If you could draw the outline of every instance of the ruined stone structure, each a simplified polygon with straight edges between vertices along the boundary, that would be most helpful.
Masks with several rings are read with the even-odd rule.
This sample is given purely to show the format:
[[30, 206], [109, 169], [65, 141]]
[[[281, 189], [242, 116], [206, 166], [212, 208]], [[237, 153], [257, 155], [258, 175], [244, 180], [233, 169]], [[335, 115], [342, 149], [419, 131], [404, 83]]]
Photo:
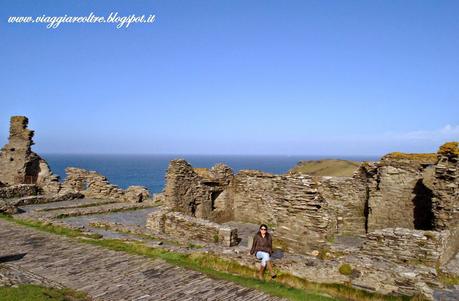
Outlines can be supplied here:
[[140, 186], [131, 186], [125, 190], [121, 189], [114, 185], [110, 184], [106, 178], [98, 173], [76, 168], [68, 168], [66, 171], [68, 176], [64, 183], [59, 183], [59, 177], [53, 174], [47, 162], [31, 150], [34, 132], [27, 128], [28, 122], [27, 117], [21, 116], [12, 116], [10, 123], [10, 131], [8, 143], [1, 149], [0, 156], [0, 198], [15, 198], [43, 194], [52, 196], [58, 194], [60, 196], [50, 197], [44, 197], [44, 199], [57, 200], [57, 199], [78, 197], [82, 194], [86, 197], [100, 199], [106, 198], [120, 200], [128, 202], [141, 202], [149, 197], [148, 189]]
[[[373, 163], [363, 163], [352, 177], [313, 177], [298, 174], [276, 175], [255, 171], [241, 171], [234, 176], [225, 165], [219, 165], [209, 169], [195, 169], [184, 160], [171, 161], [166, 178], [167, 182], [164, 198], [170, 210], [175, 211], [221, 223], [231, 221], [258, 223], [266, 223], [275, 228], [275, 241], [286, 250], [303, 253], [319, 248], [335, 235], [346, 234], [359, 235], [383, 229], [396, 227], [412, 230], [415, 238], [415, 230], [436, 231], [450, 231], [445, 235], [447, 243], [441, 244], [442, 258], [454, 255], [458, 249], [458, 214], [459, 210], [458, 189], [458, 163], [457, 144], [442, 147], [437, 154], [410, 154], [392, 153]], [[216, 170], [226, 171], [217, 174]], [[398, 242], [403, 243], [404, 237]]]
[[20, 185], [15, 185], [11, 186], [3, 187], [0, 188], [0, 199], [18, 198], [23, 197], [30, 196], [39, 195], [41, 191], [40, 187], [34, 184], [18, 184]]
[[210, 169], [194, 169], [189, 163], [184, 160], [174, 160], [170, 163], [166, 177], [167, 185], [164, 193], [166, 205], [175, 211], [182, 212], [195, 217], [221, 221], [226, 219], [230, 219], [231, 210], [222, 202], [223, 198], [222, 193], [231, 181], [233, 177], [233, 173], [231, 169], [225, 165], [219, 164]]
[[106, 199], [123, 200], [127, 202], [141, 202], [149, 197], [148, 191], [145, 187], [139, 186], [131, 186], [124, 190], [110, 183], [107, 178], [94, 171], [88, 171], [84, 169], [70, 167], [65, 169], [67, 176], [62, 185], [62, 192], [78, 192], [84, 194], [84, 197], [98, 199]]
[[8, 143], [1, 149], [0, 156], [0, 181], [5, 185], [28, 184], [36, 184], [40, 186], [45, 193], [58, 193], [60, 186], [58, 176], [53, 175], [46, 161], [31, 150], [33, 143], [33, 139], [34, 132], [27, 128], [28, 120], [25, 116], [11, 116], [9, 139]]
[[187, 241], [192, 240], [196, 240], [213, 243], [217, 243], [228, 247], [237, 245], [239, 241], [237, 234], [237, 229], [215, 223], [202, 219], [189, 216], [179, 212], [171, 212], [167, 210], [160, 210], [150, 214], [146, 227], [155, 232], [163, 233], [174, 236], [178, 239]]

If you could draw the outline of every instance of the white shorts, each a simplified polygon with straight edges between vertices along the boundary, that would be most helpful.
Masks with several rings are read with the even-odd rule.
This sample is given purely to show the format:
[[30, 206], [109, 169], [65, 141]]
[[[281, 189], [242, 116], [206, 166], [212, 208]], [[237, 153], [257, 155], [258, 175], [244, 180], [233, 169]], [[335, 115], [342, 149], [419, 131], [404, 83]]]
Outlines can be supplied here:
[[270, 257], [269, 253], [261, 251], [258, 251], [256, 254], [256, 258], [260, 260], [261, 260], [261, 264], [264, 268], [266, 265], [267, 261], [271, 260], [270, 259]]

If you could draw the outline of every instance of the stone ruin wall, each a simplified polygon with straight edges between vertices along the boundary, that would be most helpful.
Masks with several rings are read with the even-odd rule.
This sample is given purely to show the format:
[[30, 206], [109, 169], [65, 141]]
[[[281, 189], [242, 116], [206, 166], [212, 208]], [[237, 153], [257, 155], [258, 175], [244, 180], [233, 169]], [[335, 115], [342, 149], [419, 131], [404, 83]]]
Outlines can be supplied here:
[[147, 223], [147, 228], [156, 233], [163, 233], [183, 241], [195, 240], [213, 243], [217, 243], [228, 247], [236, 245], [240, 242], [237, 235], [237, 229], [215, 223], [204, 219], [192, 217], [179, 212], [172, 212], [167, 210], [159, 210], [150, 214]]
[[164, 195], [165, 203], [171, 210], [184, 213], [191, 216], [221, 222], [232, 220], [232, 210], [224, 192], [233, 177], [233, 173], [231, 169], [225, 165], [219, 164], [210, 169], [194, 169], [186, 160], [178, 159], [170, 162], [166, 176], [166, 185]]
[[0, 182], [8, 186], [23, 184], [37, 184], [45, 194], [57, 193], [60, 188], [59, 178], [52, 173], [46, 161], [31, 150], [31, 146], [34, 144], [32, 138], [35, 133], [27, 128], [28, 122], [27, 117], [21, 116], [12, 116], [10, 122], [10, 129], [8, 143], [1, 149], [0, 156]]
[[372, 231], [385, 228], [397, 227], [401, 227], [409, 229], [414, 229], [433, 230], [433, 216], [430, 204], [432, 193], [423, 180], [426, 168], [434, 163], [427, 163], [423, 164], [416, 160], [401, 158], [393, 158], [389, 155], [384, 157], [378, 162], [365, 164], [361, 167], [365, 172], [367, 176], [368, 197], [367, 202], [368, 207], [367, 218], [367, 231]]
[[433, 197], [432, 201], [433, 205], [433, 210], [435, 217], [435, 228], [442, 230], [445, 229], [451, 229], [459, 226], [459, 149], [456, 144], [456, 148], [452, 151], [444, 150], [440, 147], [440, 152], [439, 160], [435, 167], [435, 177], [433, 183]]
[[62, 192], [76, 192], [84, 194], [84, 197], [98, 199], [107, 199], [122, 200], [128, 202], [141, 202], [149, 197], [148, 191], [145, 187], [139, 186], [131, 186], [125, 190], [121, 189], [117, 186], [110, 183], [107, 178], [94, 171], [90, 171], [83, 169], [71, 167], [65, 169], [67, 175], [66, 179], [62, 184]]
[[[256, 223], [265, 223], [275, 228], [275, 238], [287, 250], [303, 253], [320, 246], [335, 234], [364, 234], [387, 228], [399, 227], [411, 230], [449, 230], [448, 243], [442, 257], [447, 257], [455, 254], [459, 248], [458, 214], [459, 210], [458, 195], [457, 157], [440, 153], [434, 154], [405, 154], [393, 153], [382, 158], [379, 162], [362, 164], [352, 177], [312, 177], [304, 175], [274, 175], [257, 171], [240, 171], [237, 175], [225, 174], [217, 182], [209, 169], [195, 169], [184, 160], [171, 161], [167, 175], [167, 184], [165, 194], [166, 203], [172, 210], [218, 222], [234, 221]], [[217, 190], [217, 199], [211, 196]]]
[[384, 258], [391, 261], [403, 264], [409, 264], [414, 265], [421, 264], [435, 268], [439, 264], [443, 263], [451, 233], [448, 231], [434, 231], [412, 230], [404, 228], [387, 228], [375, 231], [367, 234], [366, 239], [360, 250], [363, 254]]
[[238, 173], [230, 187], [229, 192], [233, 201], [233, 213], [235, 221], [257, 223], [265, 223], [275, 228], [274, 243], [281, 246], [286, 250], [300, 252], [317, 248], [326, 243], [327, 238], [333, 235], [332, 231], [335, 227], [328, 204], [318, 191], [318, 183], [308, 176], [296, 175], [274, 175], [257, 171], [250, 171], [246, 170]]
[[366, 210], [369, 210], [366, 206], [367, 194], [366, 183], [366, 179], [359, 170], [353, 177], [318, 177], [317, 179], [320, 184], [319, 189], [320, 194], [325, 198], [330, 207], [331, 215], [334, 220], [333, 224], [337, 226], [333, 230], [335, 234], [366, 234]]
[[0, 188], [0, 199], [20, 198], [24, 197], [37, 195], [41, 194], [41, 190], [40, 187], [34, 184], [19, 184], [17, 185], [9, 186]]

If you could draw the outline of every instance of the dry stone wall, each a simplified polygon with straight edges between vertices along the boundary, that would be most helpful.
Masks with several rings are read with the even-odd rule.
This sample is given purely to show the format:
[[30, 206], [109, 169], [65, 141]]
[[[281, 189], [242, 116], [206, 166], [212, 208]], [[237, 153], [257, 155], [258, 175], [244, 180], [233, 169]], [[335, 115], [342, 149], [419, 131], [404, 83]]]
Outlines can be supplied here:
[[328, 204], [318, 191], [318, 183], [310, 177], [302, 175], [276, 175], [255, 171], [241, 171], [235, 177], [230, 189], [233, 201], [233, 214], [236, 221], [256, 223], [266, 223], [275, 228], [274, 239], [287, 250], [301, 252], [319, 247], [325, 243], [327, 238], [331, 236], [336, 226], [330, 210]]
[[62, 192], [78, 192], [84, 194], [86, 198], [103, 199], [111, 199], [129, 202], [141, 202], [150, 197], [147, 189], [141, 186], [131, 186], [125, 190], [121, 189], [117, 186], [112, 184], [103, 176], [94, 171], [90, 171], [78, 168], [70, 167], [66, 169], [67, 178], [62, 185]]
[[380, 162], [364, 164], [361, 168], [367, 174], [367, 187], [368, 195], [367, 204], [368, 208], [367, 215], [367, 230], [370, 232], [379, 229], [394, 227], [401, 227], [409, 229], [433, 230], [432, 196], [432, 192], [423, 180], [426, 168], [433, 165], [431, 163], [421, 162], [415, 159], [393, 157], [389, 155], [382, 158]]
[[222, 222], [230, 220], [232, 218], [230, 205], [224, 195], [219, 197], [233, 179], [233, 173], [231, 169], [223, 164], [218, 164], [211, 169], [193, 168], [189, 163], [182, 159], [172, 160], [169, 165], [166, 177], [166, 184], [164, 196], [166, 201], [166, 205], [175, 211], [181, 212], [191, 216]]
[[398, 263], [415, 265], [422, 264], [427, 266], [434, 267], [441, 262], [441, 259], [447, 249], [448, 242], [451, 234], [449, 231], [434, 231], [412, 230], [404, 228], [385, 228], [387, 229], [378, 230], [368, 234], [364, 243], [360, 249], [363, 254], [380, 257]]
[[361, 177], [361, 173], [357, 173], [352, 177], [324, 177], [318, 178], [319, 186], [319, 191], [329, 205], [332, 212], [332, 216], [335, 220], [334, 224], [336, 224], [335, 234], [365, 234], [366, 232], [365, 226], [366, 222], [366, 199], [367, 195], [366, 186], [366, 179]]
[[450, 150], [444, 146], [438, 151], [439, 159], [438, 163], [435, 167], [435, 178], [433, 182], [433, 211], [435, 218], [435, 228], [440, 230], [457, 228], [459, 225], [459, 149], [457, 143], [451, 143]]
[[236, 228], [232, 228], [215, 223], [202, 219], [189, 216], [179, 212], [169, 212], [165, 210], [160, 210], [150, 214], [147, 223], [147, 228], [155, 232], [164, 233], [180, 240], [197, 240], [212, 243], [218, 243], [225, 246], [232, 246], [237, 245], [239, 241]]
[[19, 198], [29, 196], [33, 196], [41, 194], [41, 190], [37, 185], [33, 184], [18, 184], [20, 185], [15, 185], [11, 186], [3, 187], [0, 188], [0, 199]]

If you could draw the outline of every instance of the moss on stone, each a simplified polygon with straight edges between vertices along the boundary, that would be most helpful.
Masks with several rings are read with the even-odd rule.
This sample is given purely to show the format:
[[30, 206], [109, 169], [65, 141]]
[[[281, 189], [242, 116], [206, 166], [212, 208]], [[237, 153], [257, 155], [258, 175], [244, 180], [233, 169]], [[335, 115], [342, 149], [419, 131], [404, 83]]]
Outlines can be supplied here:
[[448, 142], [439, 147], [438, 153], [443, 155], [450, 156], [458, 157], [459, 155], [459, 143], [457, 142]]
[[407, 153], [397, 152], [393, 152], [384, 156], [383, 159], [393, 159], [398, 160], [402, 159], [419, 162], [420, 163], [431, 164], [435, 164], [437, 161], [437, 155], [434, 153]]
[[350, 264], [345, 263], [343, 264], [339, 267], [339, 272], [343, 275], [351, 275], [352, 273], [352, 268]]

